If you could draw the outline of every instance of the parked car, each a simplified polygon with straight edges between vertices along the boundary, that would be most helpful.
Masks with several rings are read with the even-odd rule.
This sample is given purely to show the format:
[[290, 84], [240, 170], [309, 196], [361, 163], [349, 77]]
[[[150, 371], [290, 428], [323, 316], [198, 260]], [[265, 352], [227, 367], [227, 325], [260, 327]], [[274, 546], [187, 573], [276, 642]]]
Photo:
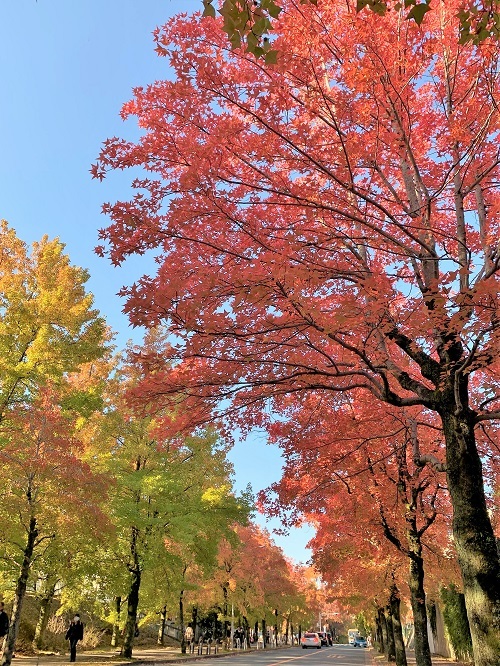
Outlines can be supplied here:
[[321, 649], [321, 640], [318, 633], [307, 632], [302, 635], [301, 640], [301, 645], [303, 649], [310, 647], [314, 648]]
[[326, 646], [331, 645], [331, 642], [329, 642], [328, 637], [328, 633], [326, 632], [319, 631], [317, 633], [320, 638], [322, 647], [324, 645]]
[[367, 639], [362, 636], [358, 636], [360, 635], [354, 637], [353, 646], [356, 647], [360, 647], [367, 648], [368, 646]]

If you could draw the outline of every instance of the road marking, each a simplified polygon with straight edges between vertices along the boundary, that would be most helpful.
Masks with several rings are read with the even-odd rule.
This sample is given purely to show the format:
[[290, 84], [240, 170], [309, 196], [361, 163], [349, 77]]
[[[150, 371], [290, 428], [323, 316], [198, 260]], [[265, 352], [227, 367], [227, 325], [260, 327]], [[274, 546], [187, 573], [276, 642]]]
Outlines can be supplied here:
[[268, 666], [279, 666], [284, 663], [288, 661], [292, 661], [304, 658], [308, 655], [302, 654], [295, 657], [292, 657], [280, 660], [267, 665]]

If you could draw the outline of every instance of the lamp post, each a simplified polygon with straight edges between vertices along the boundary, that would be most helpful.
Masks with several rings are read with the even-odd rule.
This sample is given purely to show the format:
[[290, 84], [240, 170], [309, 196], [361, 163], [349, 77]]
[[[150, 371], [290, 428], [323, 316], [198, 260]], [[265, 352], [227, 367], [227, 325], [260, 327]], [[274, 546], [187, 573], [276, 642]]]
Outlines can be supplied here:
[[322, 618], [327, 616], [326, 615], [326, 614], [320, 611], [318, 615], [318, 621], [319, 631], [323, 631], [322, 622]]
[[231, 627], [230, 631], [231, 649], [233, 649], [234, 645], [234, 606], [232, 602], [231, 607]]

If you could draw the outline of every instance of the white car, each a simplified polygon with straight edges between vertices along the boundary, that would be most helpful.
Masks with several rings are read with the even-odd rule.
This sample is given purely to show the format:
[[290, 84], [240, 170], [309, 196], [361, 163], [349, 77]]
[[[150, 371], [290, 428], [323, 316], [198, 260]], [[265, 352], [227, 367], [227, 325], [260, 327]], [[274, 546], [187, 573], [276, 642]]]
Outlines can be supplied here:
[[321, 649], [321, 640], [318, 633], [307, 632], [302, 635], [301, 640], [301, 645], [303, 649], [310, 647], [314, 648]]

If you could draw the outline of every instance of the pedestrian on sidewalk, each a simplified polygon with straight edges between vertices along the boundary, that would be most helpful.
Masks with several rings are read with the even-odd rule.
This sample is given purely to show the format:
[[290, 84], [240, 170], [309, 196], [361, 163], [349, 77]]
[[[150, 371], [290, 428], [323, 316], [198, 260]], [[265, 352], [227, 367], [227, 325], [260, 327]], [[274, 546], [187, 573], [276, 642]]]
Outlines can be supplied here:
[[7, 614], [4, 609], [4, 603], [0, 601], [0, 639], [5, 637], [8, 633], [9, 627], [9, 618]]
[[70, 646], [70, 662], [76, 662], [76, 649], [78, 641], [83, 639], [84, 626], [80, 619], [80, 615], [76, 613], [68, 628], [65, 636], [66, 640], [69, 640]]

